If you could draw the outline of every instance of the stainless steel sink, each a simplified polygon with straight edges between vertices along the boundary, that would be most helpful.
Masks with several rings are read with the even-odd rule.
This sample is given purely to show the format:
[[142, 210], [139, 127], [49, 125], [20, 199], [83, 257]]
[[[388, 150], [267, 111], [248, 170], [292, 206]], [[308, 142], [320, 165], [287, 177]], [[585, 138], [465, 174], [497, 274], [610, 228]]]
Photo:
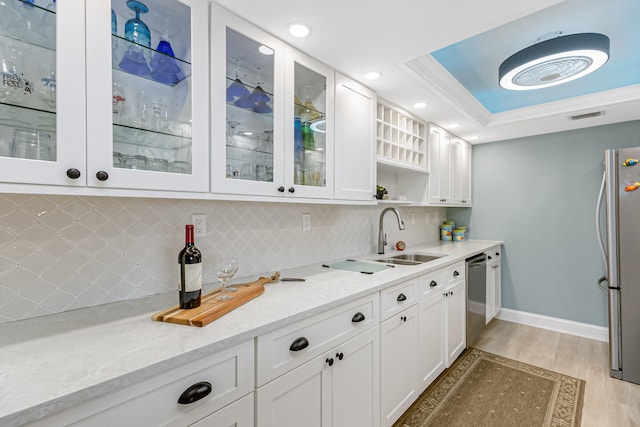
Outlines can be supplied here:
[[438, 259], [445, 255], [431, 255], [416, 253], [406, 253], [388, 257], [382, 258], [374, 260], [374, 261], [383, 263], [401, 265], [417, 265]]
[[390, 257], [391, 258], [401, 260], [405, 260], [418, 262], [422, 263], [432, 261], [443, 257], [439, 255], [438, 256], [434, 255], [429, 255], [417, 253], [406, 253]]
[[391, 258], [386, 258], [378, 259], [374, 260], [374, 261], [382, 263], [400, 265], [418, 265], [422, 262], [399, 259], [393, 258], [395, 257], [389, 257]]

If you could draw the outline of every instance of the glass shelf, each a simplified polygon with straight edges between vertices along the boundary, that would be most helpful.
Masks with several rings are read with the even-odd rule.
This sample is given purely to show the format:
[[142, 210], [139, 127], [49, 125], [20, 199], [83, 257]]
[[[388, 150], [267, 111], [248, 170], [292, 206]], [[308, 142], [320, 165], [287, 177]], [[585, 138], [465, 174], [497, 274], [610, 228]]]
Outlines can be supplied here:
[[[300, 117], [303, 122], [307, 122], [312, 123], [319, 121], [324, 120], [326, 113], [318, 109], [311, 103], [311, 106], [305, 105], [300, 102], [297, 99], [294, 103], [295, 112], [296, 116]], [[306, 115], [311, 117], [303, 117]]]
[[28, 106], [18, 105], [10, 103], [0, 102], [0, 124], [7, 125], [11, 125], [15, 124], [17, 126], [28, 125], [37, 126], [40, 122], [45, 123], [49, 126], [55, 126], [56, 113], [46, 110], [35, 108]]
[[[55, 74], [56, 54], [55, 50], [4, 35], [0, 35], [0, 49], [3, 53], [3, 67], [0, 71], [0, 103], [44, 112], [54, 112], [56, 103], [55, 82]], [[31, 58], [38, 58], [32, 61]]]
[[[6, 27], [0, 28], [0, 36], [12, 39], [30, 45], [46, 49], [51, 51], [55, 51], [56, 36], [56, 15], [55, 11], [44, 8], [41, 6], [19, 0], [5, 1], [5, 6], [0, 12], [7, 14], [14, 12], [17, 14], [7, 19], [11, 23]], [[16, 36], [16, 32], [22, 33]]]
[[191, 63], [176, 57], [172, 57], [154, 49], [130, 41], [120, 36], [112, 34], [112, 47], [115, 60], [113, 62], [113, 69], [119, 71], [128, 72], [125, 70], [121, 69], [119, 65], [126, 52], [130, 49], [136, 50], [143, 55], [147, 62], [147, 66], [149, 66], [149, 60], [155, 55], [161, 55], [161, 58], [171, 61], [175, 61], [175, 65], [179, 66], [179, 71], [176, 76], [176, 81], [171, 83], [156, 80], [152, 78], [151, 74], [145, 75], [129, 73], [145, 79], [169, 86], [174, 86], [191, 76]]
[[237, 145], [227, 144], [226, 146], [228, 150], [233, 151], [251, 153], [258, 153], [263, 155], [272, 156], [273, 156], [273, 152], [258, 148], [259, 147], [252, 148], [239, 146]]
[[114, 143], [118, 143], [143, 147], [157, 148], [167, 150], [177, 150], [191, 147], [192, 140], [189, 128], [184, 128], [182, 134], [178, 130], [166, 131], [161, 131], [142, 129], [123, 125], [113, 124], [113, 133]]

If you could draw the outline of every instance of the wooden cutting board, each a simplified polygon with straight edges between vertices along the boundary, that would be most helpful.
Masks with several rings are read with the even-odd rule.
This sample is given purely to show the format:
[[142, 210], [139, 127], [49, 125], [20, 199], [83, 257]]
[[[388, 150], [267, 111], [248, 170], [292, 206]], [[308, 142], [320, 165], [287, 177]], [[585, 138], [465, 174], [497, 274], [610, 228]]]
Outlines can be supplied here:
[[280, 275], [278, 271], [274, 275], [268, 278], [262, 277], [253, 282], [232, 285], [238, 289], [231, 294], [232, 299], [225, 301], [219, 301], [215, 298], [220, 294], [220, 288], [201, 297], [201, 306], [191, 309], [180, 309], [178, 305], [159, 312], [152, 315], [152, 320], [193, 326], [202, 327], [208, 324], [258, 296], [264, 293], [264, 284], [280, 280]]

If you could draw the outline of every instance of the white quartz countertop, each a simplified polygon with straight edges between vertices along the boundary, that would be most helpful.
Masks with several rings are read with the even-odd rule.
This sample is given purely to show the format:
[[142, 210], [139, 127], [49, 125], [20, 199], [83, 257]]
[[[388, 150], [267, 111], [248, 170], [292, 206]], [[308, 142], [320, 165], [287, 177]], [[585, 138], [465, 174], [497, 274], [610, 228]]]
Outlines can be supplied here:
[[[471, 240], [464, 242], [433, 242], [409, 248], [406, 252], [420, 252], [445, 255], [440, 259], [416, 266], [398, 266], [371, 274], [322, 267], [321, 263], [280, 272], [282, 277], [303, 277], [306, 282], [277, 282], [266, 285], [264, 294], [202, 328], [152, 321], [151, 314], [177, 304], [177, 295], [171, 293], [88, 308], [0, 325], [0, 426], [17, 426], [79, 404], [242, 342], [409, 279], [469, 257], [503, 242], [497, 241]], [[350, 258], [360, 260], [376, 259], [383, 255], [367, 254]]]

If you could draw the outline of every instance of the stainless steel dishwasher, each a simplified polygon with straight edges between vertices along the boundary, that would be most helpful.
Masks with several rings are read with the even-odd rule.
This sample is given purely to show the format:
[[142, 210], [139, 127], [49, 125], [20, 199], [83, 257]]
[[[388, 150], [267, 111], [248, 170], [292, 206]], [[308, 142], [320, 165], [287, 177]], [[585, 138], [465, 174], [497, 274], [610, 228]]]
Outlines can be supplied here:
[[467, 280], [466, 287], [466, 321], [467, 325], [466, 332], [466, 344], [468, 348], [474, 343], [483, 330], [486, 324], [486, 254], [482, 253], [473, 257], [466, 259], [466, 276]]

